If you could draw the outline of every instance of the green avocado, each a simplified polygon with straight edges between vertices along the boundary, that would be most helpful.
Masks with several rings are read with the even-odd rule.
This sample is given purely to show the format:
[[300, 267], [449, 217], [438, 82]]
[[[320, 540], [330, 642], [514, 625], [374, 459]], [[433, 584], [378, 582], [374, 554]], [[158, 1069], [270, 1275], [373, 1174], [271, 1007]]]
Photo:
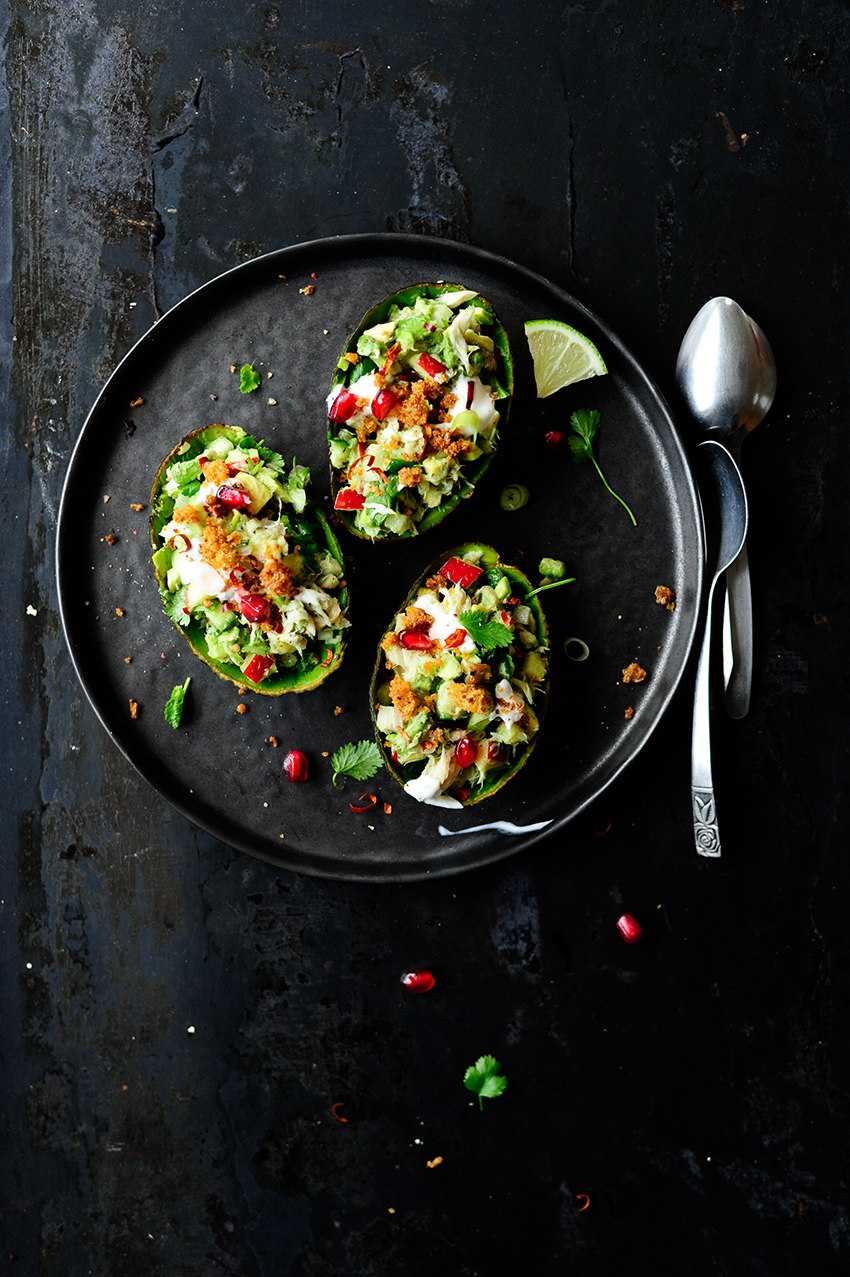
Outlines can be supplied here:
[[[273, 696], [310, 690], [325, 680], [341, 664], [347, 640], [349, 600], [340, 545], [322, 513], [306, 496], [309, 470], [294, 463], [287, 475], [285, 459], [239, 428], [218, 423], [194, 431], [181, 440], [160, 465], [152, 485], [150, 535], [155, 574], [165, 611], [199, 658], [223, 678], [251, 691]], [[234, 507], [220, 502], [212, 512], [204, 505], [203, 474], [198, 458], [230, 465], [225, 485], [243, 494]], [[237, 555], [235, 570], [217, 572], [200, 558], [200, 544], [209, 518], [216, 518], [218, 530]], [[245, 615], [239, 598], [248, 593], [260, 616]], [[259, 574], [274, 558], [280, 575]]]
[[[524, 766], [536, 744], [547, 701], [549, 686], [548, 628], [538, 595], [531, 595], [532, 585], [519, 569], [502, 563], [496, 549], [480, 543], [465, 543], [441, 555], [425, 571], [406, 596], [380, 643], [371, 686], [371, 703], [378, 744], [389, 772], [402, 787], [415, 780], [440, 782], [439, 797], [470, 807], [497, 792]], [[458, 563], [480, 569], [480, 575], [466, 587], [445, 577], [447, 565]], [[491, 583], [507, 579], [511, 594], [500, 600]], [[430, 626], [421, 625], [423, 611], [434, 617]], [[410, 643], [399, 636], [415, 632], [420, 636]], [[423, 695], [417, 688], [430, 682], [431, 694]], [[460, 575], [456, 565], [447, 568], [453, 577]], [[413, 724], [418, 732], [410, 739]], [[409, 606], [419, 610], [408, 615]]]
[[[485, 298], [456, 285], [423, 283], [400, 289], [369, 310], [345, 344], [333, 376], [328, 401], [328, 434], [334, 515], [353, 535], [374, 541], [406, 539], [434, 528], [469, 495], [489, 467], [498, 444], [499, 430], [506, 426], [513, 390], [513, 367], [508, 335]], [[427, 423], [411, 408], [424, 386], [429, 409]]]

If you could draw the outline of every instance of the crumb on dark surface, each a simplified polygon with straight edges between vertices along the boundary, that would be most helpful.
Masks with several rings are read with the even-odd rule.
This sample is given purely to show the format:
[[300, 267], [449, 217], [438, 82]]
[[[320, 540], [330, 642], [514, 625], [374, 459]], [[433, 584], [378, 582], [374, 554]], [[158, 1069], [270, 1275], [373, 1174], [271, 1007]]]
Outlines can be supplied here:
[[637, 662], [633, 662], [622, 671], [622, 683], [639, 683], [644, 681], [647, 676], [647, 671], [640, 666]]
[[137, 719], [139, 714], [139, 704], [130, 697], [129, 702], [130, 715], [131, 719]]
[[674, 591], [668, 587], [664, 586], [657, 586], [655, 592], [655, 601], [660, 605], [665, 606], [668, 611], [674, 611], [676, 606]]
[[631, 720], [634, 715], [634, 711], [633, 707], [628, 707], [625, 711], [624, 716], [626, 720]]
[[244, 714], [248, 712], [248, 708], [247, 703], [243, 702], [237, 705], [237, 713]]

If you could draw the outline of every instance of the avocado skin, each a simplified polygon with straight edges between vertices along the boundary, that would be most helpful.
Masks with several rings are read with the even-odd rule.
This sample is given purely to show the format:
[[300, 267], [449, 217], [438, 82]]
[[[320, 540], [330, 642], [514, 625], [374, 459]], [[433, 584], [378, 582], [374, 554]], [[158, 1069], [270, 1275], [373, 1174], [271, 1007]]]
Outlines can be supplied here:
[[[195, 654], [221, 677], [241, 688], [263, 695], [277, 696], [292, 692], [305, 692], [318, 686], [341, 664], [347, 639], [343, 631], [331, 662], [324, 668], [317, 664], [313, 668], [299, 672], [296, 667], [277, 672], [256, 685], [234, 666], [217, 661], [209, 655], [202, 625], [192, 621], [184, 627], [171, 620], [175, 627], [184, 637]], [[171, 509], [163, 509], [161, 489], [168, 467], [177, 456], [197, 455], [216, 438], [227, 437], [236, 448], [247, 436], [241, 428], [217, 423], [190, 432], [171, 450], [157, 470], [151, 491], [150, 539], [153, 553], [160, 547], [159, 533], [170, 517]], [[327, 550], [343, 565], [344, 559], [338, 540], [321, 511], [308, 499], [307, 507], [315, 517], [326, 539]], [[154, 567], [160, 594], [167, 588], [165, 578], [154, 559]], [[341, 589], [339, 596], [340, 607], [347, 609], [349, 600], [347, 589]]]
[[[502, 562], [497, 551], [485, 543], [467, 542], [443, 553], [429, 565], [416, 582], [400, 606], [393, 613], [393, 617], [405, 611], [429, 577], [438, 572], [441, 566], [453, 557], [461, 558], [471, 550], [483, 551], [480, 562], [485, 569], [497, 568], [512, 582], [516, 583], [525, 595], [533, 588], [528, 578], [518, 569]], [[494, 778], [461, 802], [464, 807], [472, 806], [495, 794], [525, 765], [538, 740], [548, 700], [550, 678], [541, 687], [542, 699], [533, 706], [539, 722], [538, 731], [510, 766], [500, 771]], [[377, 691], [382, 672], [383, 652], [379, 646], [370, 689], [370, 707], [377, 743], [388, 771], [401, 787], [417, 773], [413, 770], [418, 764], [401, 767], [394, 763], [389, 753], [385, 748], [376, 722]], [[548, 647], [548, 625], [537, 595], [521, 599], [532, 611], [536, 624], [537, 638], [542, 646]]]
[[[392, 306], [411, 306], [419, 295], [433, 299], [447, 292], [458, 290], [462, 286], [446, 282], [442, 284], [426, 283], [408, 286], [390, 295], [369, 310], [349, 338], [339, 356], [338, 364], [346, 353], [356, 353], [357, 340], [366, 329], [385, 321]], [[427, 512], [417, 526], [417, 531], [381, 537], [381, 542], [408, 539], [434, 528], [464, 500], [468, 498], [492, 461], [494, 453], [489, 453], [464, 469], [464, 475], [470, 485], [452, 494], [439, 507]], [[513, 363], [508, 336], [486, 299], [479, 295], [478, 300], [486, 306], [492, 316], [493, 339], [500, 356], [498, 368], [499, 381], [509, 393], [499, 401], [499, 431], [507, 425], [513, 393]], [[354, 516], [351, 512], [334, 510], [333, 518], [338, 523], [344, 525], [353, 536], [369, 541], [373, 540], [354, 526]], [[347, 384], [350, 374], [350, 365], [348, 370], [337, 368], [332, 379], [330, 389]], [[334, 503], [340, 487], [339, 472], [330, 465], [331, 496]], [[328, 441], [334, 438], [339, 424], [328, 418]]]

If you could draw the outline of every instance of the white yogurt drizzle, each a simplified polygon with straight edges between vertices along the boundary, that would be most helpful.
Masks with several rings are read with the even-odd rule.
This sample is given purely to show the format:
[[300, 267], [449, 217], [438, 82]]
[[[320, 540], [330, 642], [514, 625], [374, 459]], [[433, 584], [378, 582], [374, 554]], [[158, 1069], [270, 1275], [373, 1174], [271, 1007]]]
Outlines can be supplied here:
[[552, 819], [540, 822], [522, 826], [510, 822], [499, 821], [458, 830], [451, 830], [441, 825], [437, 827], [439, 834], [443, 836], [454, 836], [468, 834], [475, 832], [490, 830], [506, 834], [516, 834], [540, 830], [551, 824]]

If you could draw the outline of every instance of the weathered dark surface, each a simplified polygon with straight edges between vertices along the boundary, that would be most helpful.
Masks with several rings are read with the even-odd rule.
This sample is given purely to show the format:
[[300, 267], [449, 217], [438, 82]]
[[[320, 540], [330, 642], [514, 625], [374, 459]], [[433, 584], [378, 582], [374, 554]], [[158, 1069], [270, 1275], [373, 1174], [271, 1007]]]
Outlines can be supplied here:
[[[2, 953], [2, 1263], [13, 1273], [273, 1277], [518, 1273], [844, 1273], [850, 1256], [847, 759], [846, 109], [849, 21], [844, 5], [693, 0], [683, 6], [428, 3], [138, 7], [42, 0], [4, 14], [2, 319], [13, 341], [0, 367], [6, 497], [0, 514], [12, 612], [3, 629]], [[725, 843], [721, 862], [701, 861], [690, 846], [687, 686], [638, 760], [575, 829], [568, 855], [555, 839], [488, 871], [405, 887], [334, 884], [274, 870], [198, 833], [142, 783], [104, 736], [75, 681], [57, 617], [52, 538], [67, 456], [99, 387], [136, 338], [187, 292], [233, 264], [288, 243], [375, 229], [435, 234], [503, 253], [569, 289], [613, 326], [671, 398], [674, 357], [690, 318], [710, 295], [732, 294], [769, 334], [781, 372], [775, 409], [744, 447], [756, 616], [756, 699], [746, 721], [714, 720]], [[480, 1114], [461, 1084], [464, 1068], [485, 1051], [500, 1058], [510, 1087]], [[438, 985], [422, 998], [403, 993], [400, 972], [428, 964]], [[645, 939], [625, 948], [613, 924], [624, 908], [643, 920]]]

